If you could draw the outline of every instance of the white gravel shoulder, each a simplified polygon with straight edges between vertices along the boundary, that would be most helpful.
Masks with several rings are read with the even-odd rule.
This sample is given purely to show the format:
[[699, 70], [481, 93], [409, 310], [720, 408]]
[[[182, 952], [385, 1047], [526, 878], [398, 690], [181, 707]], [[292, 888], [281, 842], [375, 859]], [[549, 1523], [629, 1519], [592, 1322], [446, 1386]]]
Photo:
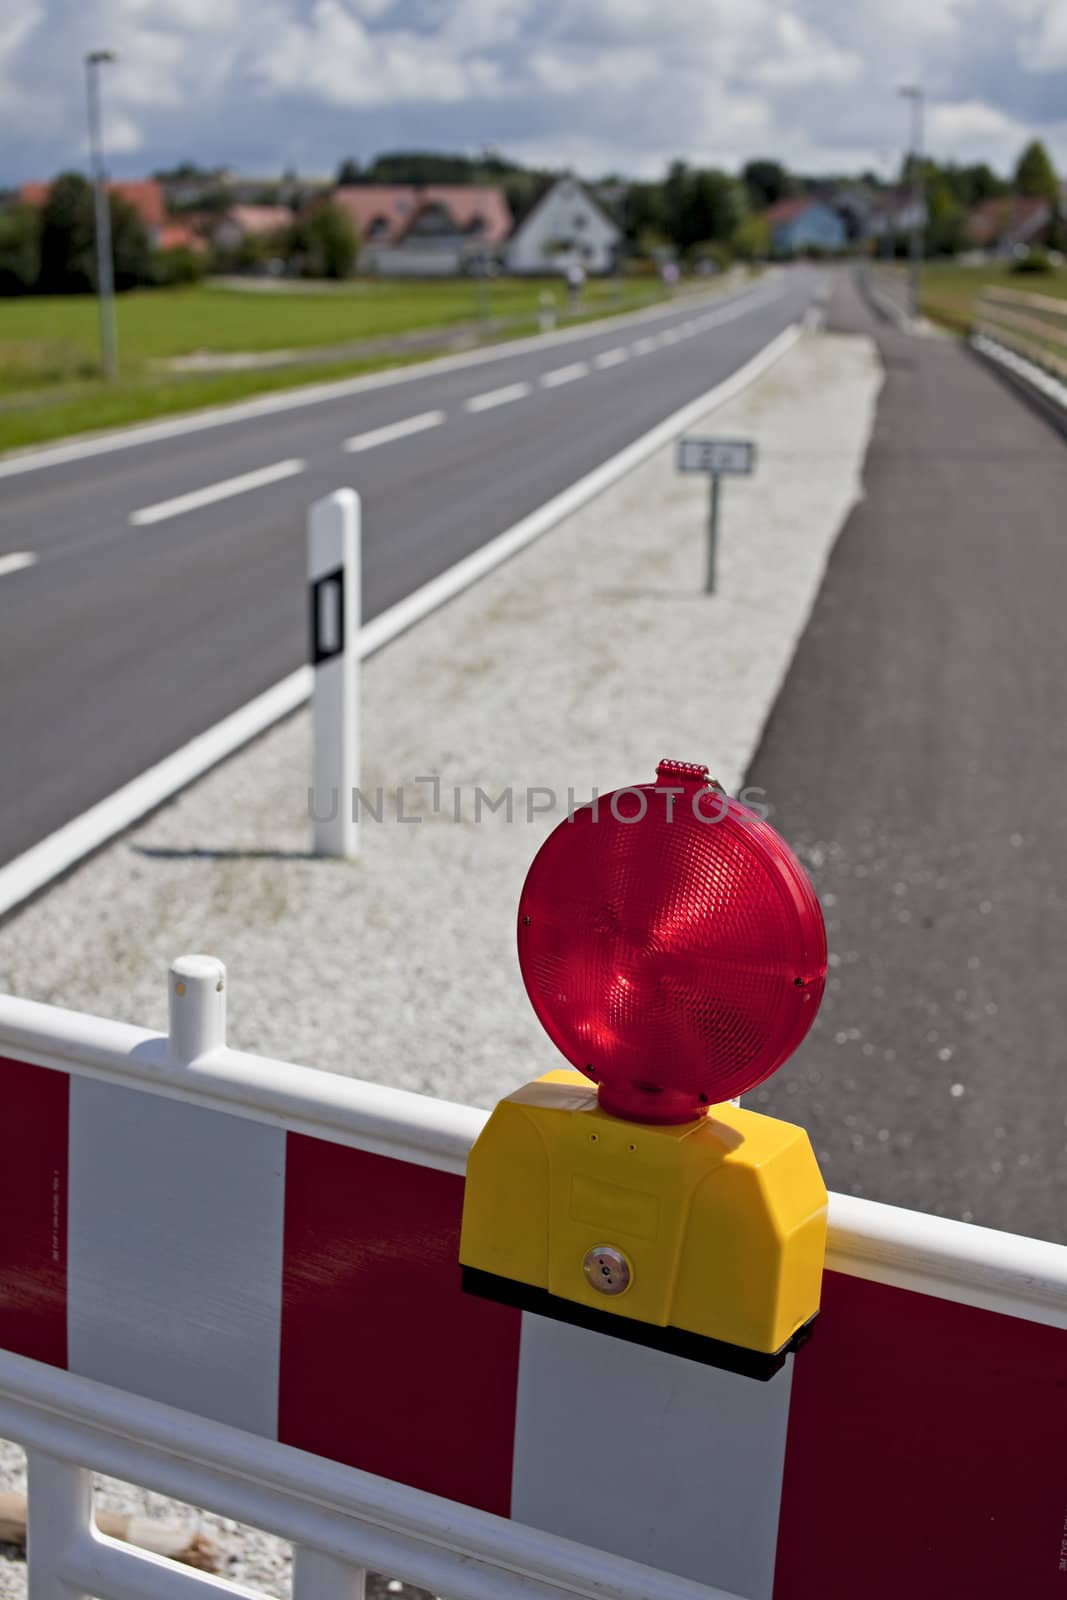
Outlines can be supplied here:
[[[676, 474], [672, 449], [663, 451], [494, 573], [367, 661], [363, 673], [363, 793], [384, 789], [384, 822], [365, 821], [358, 862], [309, 859], [309, 716], [296, 714], [79, 869], [0, 929], [0, 990], [153, 1027], [165, 1027], [165, 963], [188, 949], [219, 955], [230, 970], [230, 1044], [272, 1056], [486, 1106], [553, 1056], [524, 996], [514, 957], [514, 908], [532, 854], [569, 803], [627, 782], [649, 782], [662, 755], [705, 761], [729, 790], [740, 785], [813, 603], [834, 540], [861, 490], [861, 470], [880, 380], [877, 352], [867, 339], [811, 333], [738, 398], [708, 418], [714, 433], [757, 439], [757, 473], [724, 483], [717, 595], [703, 595], [707, 482]], [[514, 821], [474, 806], [476, 788], [514, 791]], [[528, 820], [527, 789], [553, 789], [555, 807]], [[440, 811], [435, 806], [429, 773], [440, 777]], [[397, 822], [397, 788], [406, 814], [422, 821]]]
[[[230, 1042], [240, 1048], [483, 1106], [555, 1062], [523, 993], [513, 952], [515, 906], [526, 869], [542, 839], [566, 812], [568, 786], [580, 800], [621, 784], [649, 781], [663, 755], [705, 762], [731, 791], [740, 787], [810, 611], [835, 539], [861, 490], [861, 469], [882, 374], [874, 345], [864, 338], [809, 333], [753, 387], [708, 418], [710, 432], [756, 439], [759, 455], [755, 476], [725, 482], [717, 594], [703, 595], [707, 481], [678, 475], [667, 448], [525, 551], [372, 658], [363, 668], [363, 791], [385, 791], [385, 820], [363, 825], [361, 858], [350, 864], [308, 856], [309, 717], [298, 713], [109, 847], [0, 929], [0, 990], [163, 1029], [166, 964], [186, 950], [216, 953], [230, 970]], [[494, 796], [511, 787], [515, 810], [474, 818], [476, 786]], [[555, 806], [527, 820], [526, 788], [555, 791]], [[22, 1595], [22, 1569], [0, 1564], [0, 1597]], [[256, 1535], [239, 1556], [240, 1571], [263, 1581]], [[284, 1590], [284, 1560], [276, 1553], [264, 1562]], [[15, 1459], [0, 1452], [2, 1484]], [[396, 821], [397, 789], [406, 815], [418, 822]], [[440, 810], [427, 781], [440, 777]]]
[[[360, 860], [341, 864], [308, 857], [309, 716], [298, 713], [109, 847], [0, 929], [0, 990], [162, 1029], [167, 961], [188, 949], [218, 954], [230, 968], [230, 1041], [237, 1047], [485, 1106], [552, 1058], [525, 998], [513, 954], [514, 911], [523, 877], [536, 848], [575, 796], [651, 779], [662, 755], [704, 761], [731, 791], [743, 778], [811, 608], [834, 540], [856, 498], [881, 373], [875, 349], [865, 338], [809, 334], [740, 397], [708, 418], [714, 434], [754, 437], [759, 453], [755, 475], [725, 481], [717, 594], [703, 595], [707, 480], [678, 474], [667, 448], [532, 546], [365, 663], [362, 689], [364, 794], [384, 791], [384, 821], [364, 823]], [[501, 811], [474, 819], [476, 786], [494, 797], [509, 786], [515, 796], [512, 824]], [[526, 788], [553, 789], [558, 803], [527, 821]], [[442, 808], [434, 812], [432, 785], [415, 779], [439, 776]], [[398, 787], [406, 815], [420, 822], [396, 821]]]

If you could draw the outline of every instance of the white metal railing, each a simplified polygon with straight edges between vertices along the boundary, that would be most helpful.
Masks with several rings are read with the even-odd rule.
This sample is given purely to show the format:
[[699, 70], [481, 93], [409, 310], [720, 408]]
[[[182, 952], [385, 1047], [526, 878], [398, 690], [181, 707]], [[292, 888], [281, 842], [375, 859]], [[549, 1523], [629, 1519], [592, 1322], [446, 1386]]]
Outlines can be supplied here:
[[973, 332], [978, 338], [989, 340], [1043, 369], [1061, 382], [1067, 380], [1067, 299], [1003, 287], [992, 287], [983, 291], [976, 300]]
[[589, 1600], [735, 1600], [725, 1591], [678, 1578], [482, 1512], [17, 1356], [0, 1351], [0, 1435], [19, 1442], [27, 1451], [30, 1600], [193, 1600], [218, 1594], [262, 1600], [262, 1593], [188, 1568], [101, 1535], [91, 1524], [91, 1470], [104, 1472], [270, 1531], [294, 1544], [293, 1600], [361, 1600], [366, 1567], [389, 1573], [454, 1600], [552, 1600], [562, 1596]]
[[[0, 994], [0, 1054], [247, 1118], [437, 1170], [464, 1175], [469, 1151], [489, 1115], [484, 1110], [234, 1050], [226, 1046], [226, 968], [214, 958], [185, 956], [172, 963], [168, 976], [169, 1034]], [[827, 1266], [832, 1270], [1067, 1328], [1067, 1247], [856, 1197], [830, 1194]]]
[[[294, 1600], [357, 1600], [369, 1566], [456, 1600], [544, 1600], [564, 1596], [611, 1600], [722, 1600], [726, 1592], [661, 1572], [50, 1366], [0, 1351], [0, 1434], [23, 1445], [29, 1458], [30, 1600], [191, 1600], [217, 1593], [250, 1597], [254, 1592], [102, 1536], [91, 1523], [91, 1471], [108, 1473], [278, 1534], [295, 1546]], [[235, 1051], [225, 1045], [225, 970], [206, 957], [184, 957], [171, 967], [168, 1035], [0, 995], [0, 1055], [233, 1114], [439, 1170], [461, 1174], [485, 1112]], [[1067, 1328], [1067, 1248], [863, 1200], [832, 1195], [827, 1266], [844, 1273]]]

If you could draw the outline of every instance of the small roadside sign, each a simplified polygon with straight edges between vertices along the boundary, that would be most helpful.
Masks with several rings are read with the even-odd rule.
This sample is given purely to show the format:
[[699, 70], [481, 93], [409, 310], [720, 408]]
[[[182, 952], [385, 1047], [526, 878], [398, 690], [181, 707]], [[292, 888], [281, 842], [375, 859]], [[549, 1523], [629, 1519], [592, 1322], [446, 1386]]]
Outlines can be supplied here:
[[724, 475], [751, 475], [755, 466], [756, 448], [754, 441], [738, 439], [717, 439], [683, 438], [678, 441], [676, 468], [683, 473], [705, 473], [710, 479], [710, 497], [708, 531], [708, 556], [705, 593], [714, 593], [716, 585], [716, 560], [718, 536], [720, 481]]
[[679, 440], [677, 467], [679, 471], [724, 474], [748, 475], [752, 473], [755, 461], [755, 445], [752, 441], [736, 439], [710, 439], [688, 438]]

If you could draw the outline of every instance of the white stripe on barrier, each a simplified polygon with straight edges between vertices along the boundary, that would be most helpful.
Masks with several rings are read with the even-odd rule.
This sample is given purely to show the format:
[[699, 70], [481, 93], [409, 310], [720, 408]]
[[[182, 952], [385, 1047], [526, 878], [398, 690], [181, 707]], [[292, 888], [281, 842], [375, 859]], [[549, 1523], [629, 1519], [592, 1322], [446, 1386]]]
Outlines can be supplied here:
[[[524, 1312], [519, 1367], [511, 1515], [523, 1523], [697, 1580], [709, 1572], [708, 1551], [715, 1551], [715, 1576], [724, 1586], [754, 1600], [771, 1600], [793, 1357], [770, 1382], [763, 1383]], [[661, 1451], [655, 1443], [669, 1433], [670, 1452]]]
[[548, 1600], [575, 1595], [583, 1600], [738, 1600], [726, 1590], [678, 1578], [316, 1456], [0, 1351], [0, 1435], [65, 1462], [76, 1462], [271, 1531], [291, 1541], [390, 1573], [459, 1600]]
[[285, 1134], [279, 1129], [75, 1076], [71, 1082], [68, 1307], [69, 1364], [72, 1371], [272, 1438], [277, 1432], [285, 1149]]

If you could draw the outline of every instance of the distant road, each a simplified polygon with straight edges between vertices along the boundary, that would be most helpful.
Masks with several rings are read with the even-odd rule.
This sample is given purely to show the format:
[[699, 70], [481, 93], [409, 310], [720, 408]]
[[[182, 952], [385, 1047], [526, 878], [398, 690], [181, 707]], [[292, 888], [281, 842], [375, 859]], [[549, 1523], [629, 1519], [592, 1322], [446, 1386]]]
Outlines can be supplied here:
[[875, 335], [887, 371], [864, 474], [865, 495], [840, 535], [810, 621], [748, 779], [766, 790], [775, 822], [802, 851], [824, 900], [833, 965], [821, 1014], [797, 1058], [750, 1101], [809, 1127], [831, 1188], [1061, 1241], [1067, 1240], [1067, 739], [1063, 702], [1067, 680], [1067, 450], [1061, 437], [950, 338], [912, 338], [871, 317], [841, 273], [830, 326]]
[[371, 618], [507, 528], [741, 366], [804, 311], [815, 281], [802, 268], [730, 297], [681, 300], [662, 314], [592, 324], [577, 337], [383, 384], [355, 393], [16, 473], [0, 461], [0, 738], [5, 779], [0, 793], [0, 864], [14, 857], [281, 679], [305, 659], [304, 514], [309, 501], [347, 482], [360, 489], [364, 506], [364, 617]]

